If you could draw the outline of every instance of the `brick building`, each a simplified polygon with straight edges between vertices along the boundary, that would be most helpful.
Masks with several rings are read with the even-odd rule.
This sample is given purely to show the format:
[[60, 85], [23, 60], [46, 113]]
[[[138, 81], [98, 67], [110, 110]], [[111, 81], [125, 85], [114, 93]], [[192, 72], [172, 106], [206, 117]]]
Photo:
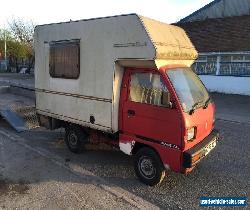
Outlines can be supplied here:
[[184, 29], [188, 34], [199, 53], [199, 57], [193, 66], [196, 72], [198, 73], [205, 84], [211, 91], [250, 95], [250, 25], [250, 0], [216, 0], [181, 20], [176, 24]]

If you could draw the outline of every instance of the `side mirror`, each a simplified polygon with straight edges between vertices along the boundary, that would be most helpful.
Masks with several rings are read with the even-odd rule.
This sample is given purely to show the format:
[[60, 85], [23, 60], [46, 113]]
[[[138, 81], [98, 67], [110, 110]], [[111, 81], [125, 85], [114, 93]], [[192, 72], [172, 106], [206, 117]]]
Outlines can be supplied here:
[[170, 100], [170, 93], [168, 92], [163, 91], [162, 94], [162, 105], [164, 105], [164, 106], [169, 108], [173, 108], [173, 105], [171, 101]]

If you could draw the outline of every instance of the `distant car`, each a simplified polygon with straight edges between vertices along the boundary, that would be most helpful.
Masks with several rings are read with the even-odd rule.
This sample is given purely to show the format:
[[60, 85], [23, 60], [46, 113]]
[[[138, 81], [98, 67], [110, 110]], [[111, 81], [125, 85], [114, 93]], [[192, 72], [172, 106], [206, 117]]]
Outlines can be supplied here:
[[30, 69], [26, 66], [24, 66], [19, 69], [22, 69], [18, 72], [21, 74], [30, 74]]

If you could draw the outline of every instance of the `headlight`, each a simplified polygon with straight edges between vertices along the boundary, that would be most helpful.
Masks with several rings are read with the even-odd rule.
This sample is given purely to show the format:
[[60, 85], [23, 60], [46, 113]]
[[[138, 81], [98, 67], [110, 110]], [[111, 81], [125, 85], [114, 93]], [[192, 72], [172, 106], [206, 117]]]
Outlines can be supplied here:
[[188, 129], [187, 130], [187, 140], [189, 141], [194, 139], [195, 135], [195, 127], [193, 127]]

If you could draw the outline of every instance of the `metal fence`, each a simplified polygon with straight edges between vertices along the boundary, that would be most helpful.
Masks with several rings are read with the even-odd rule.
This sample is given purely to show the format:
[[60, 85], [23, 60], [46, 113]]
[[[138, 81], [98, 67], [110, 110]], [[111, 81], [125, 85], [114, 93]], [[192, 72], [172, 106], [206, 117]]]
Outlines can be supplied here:
[[[213, 59], [209, 59], [208, 55], [207, 58], [203, 60], [198, 60], [193, 64], [193, 68], [197, 74], [204, 75], [214, 75], [233, 76], [245, 76], [249, 77], [250, 75], [250, 62], [249, 60], [235, 61], [223, 61], [222, 56], [213, 56]], [[243, 58], [246, 59], [246, 56]]]
[[220, 75], [224, 75], [239, 76], [250, 76], [250, 62], [222, 62], [224, 63], [220, 63], [220, 69], [219, 71]]
[[212, 62], [214, 63], [200, 62], [196, 62], [193, 64], [193, 68], [197, 74], [206, 75], [215, 75], [216, 73], [216, 72], [217, 66], [216, 68], [216, 63]]

